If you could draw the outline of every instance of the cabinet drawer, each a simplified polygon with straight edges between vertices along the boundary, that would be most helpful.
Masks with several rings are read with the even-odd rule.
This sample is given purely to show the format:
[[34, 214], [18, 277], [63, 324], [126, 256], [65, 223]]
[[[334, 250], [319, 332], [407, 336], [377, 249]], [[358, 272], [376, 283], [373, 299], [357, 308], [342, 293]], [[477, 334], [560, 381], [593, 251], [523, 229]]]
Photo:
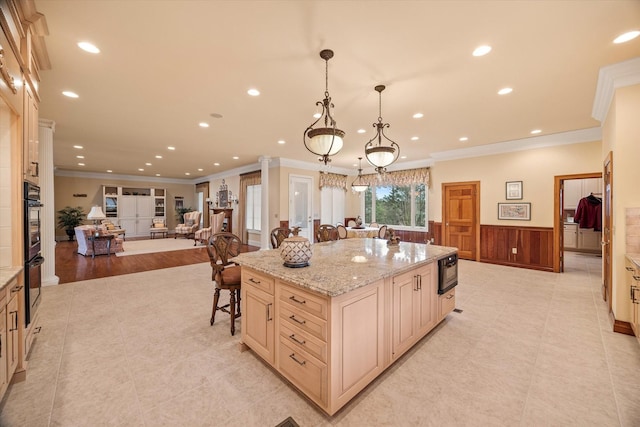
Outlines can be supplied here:
[[279, 343], [279, 371], [295, 385], [305, 392], [305, 393], [315, 401], [324, 405], [327, 403], [327, 368], [325, 364], [316, 360], [307, 353], [289, 345], [286, 338], [281, 336]]
[[15, 281], [11, 281], [9, 284], [0, 290], [0, 307], [2, 307], [6, 306], [7, 302], [7, 290], [13, 288], [15, 285]]
[[287, 324], [288, 323], [298, 328], [304, 332], [308, 333], [326, 342], [327, 338], [327, 326], [326, 321], [322, 320], [286, 303], [281, 302], [279, 309], [281, 324]]
[[455, 287], [444, 294], [439, 296], [439, 314], [438, 318], [441, 320], [455, 308]]
[[289, 343], [293, 348], [305, 351], [307, 352], [321, 361], [326, 363], [327, 359], [327, 344], [321, 340], [311, 335], [306, 333], [292, 325], [289, 322], [281, 321], [280, 326], [280, 331], [281, 337]]
[[274, 294], [275, 283], [274, 279], [250, 269], [242, 267], [242, 282], [245, 282], [272, 295]]
[[280, 287], [280, 299], [285, 302], [299, 309], [325, 320], [327, 319], [327, 301], [317, 296], [299, 289], [290, 287], [285, 285]]

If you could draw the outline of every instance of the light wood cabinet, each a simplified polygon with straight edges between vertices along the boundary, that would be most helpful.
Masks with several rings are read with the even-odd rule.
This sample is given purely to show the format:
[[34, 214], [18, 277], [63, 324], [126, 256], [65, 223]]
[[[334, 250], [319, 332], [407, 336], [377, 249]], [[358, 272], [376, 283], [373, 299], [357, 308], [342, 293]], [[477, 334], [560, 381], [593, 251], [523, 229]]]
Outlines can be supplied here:
[[587, 179], [573, 179], [564, 181], [564, 209], [576, 209], [580, 200], [583, 198], [588, 196], [593, 193], [597, 193], [602, 194], [603, 184], [602, 178], [589, 178]]
[[275, 350], [274, 346], [275, 336], [274, 279], [260, 274], [243, 267], [242, 272], [241, 303], [242, 317], [242, 341], [250, 347], [261, 357], [271, 365], [275, 365]]
[[6, 309], [3, 304], [0, 308], [0, 397], [4, 394], [8, 385], [8, 377], [7, 348], [7, 320]]
[[634, 333], [640, 343], [640, 268], [637, 268], [635, 264], [627, 258], [626, 260], [626, 281], [628, 286], [631, 309], [631, 326]]
[[[20, 332], [19, 313], [18, 309], [19, 305], [18, 296], [19, 292], [13, 292], [13, 295], [8, 295], [9, 301], [6, 307], [7, 337], [7, 374], [8, 378], [11, 378], [17, 367], [20, 359]], [[9, 292], [14, 291], [11, 288]]]
[[433, 285], [437, 282], [433, 278], [436, 274], [433, 270], [437, 264], [433, 263], [394, 277], [393, 282], [393, 303], [392, 326], [393, 333], [392, 344], [392, 358], [396, 359], [410, 348], [428, 331], [436, 324], [437, 311], [436, 300], [437, 293]]
[[26, 84], [24, 93], [23, 136], [23, 158], [24, 164], [23, 171], [24, 179], [37, 185], [39, 182], [39, 147], [38, 124], [38, 103], [29, 84]]
[[578, 249], [601, 252], [601, 231], [595, 231], [592, 229], [582, 229], [578, 228]]
[[450, 313], [454, 310], [455, 306], [455, 288], [453, 288], [438, 297], [438, 321], [442, 320]]

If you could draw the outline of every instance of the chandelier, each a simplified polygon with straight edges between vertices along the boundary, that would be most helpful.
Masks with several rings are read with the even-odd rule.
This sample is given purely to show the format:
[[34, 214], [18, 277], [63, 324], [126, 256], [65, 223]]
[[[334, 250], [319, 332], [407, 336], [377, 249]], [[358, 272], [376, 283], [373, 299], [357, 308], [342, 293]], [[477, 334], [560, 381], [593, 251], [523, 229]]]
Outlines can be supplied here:
[[[376, 135], [365, 145], [365, 154], [368, 162], [375, 167], [375, 169], [378, 173], [382, 173], [386, 172], [386, 167], [396, 161], [399, 155], [399, 146], [385, 135], [384, 129], [391, 126], [387, 123], [383, 123], [381, 112], [381, 94], [385, 87], [384, 85], [379, 85], [374, 88], [379, 94], [379, 113], [378, 122], [372, 125], [377, 129]], [[383, 138], [391, 144], [389, 145], [383, 145]], [[373, 142], [377, 140], [377, 145]]]
[[359, 157], [359, 163], [358, 176], [353, 182], [351, 185], [352, 190], [356, 192], [361, 192], [366, 191], [369, 187], [370, 185], [363, 180], [361, 163], [362, 157]]
[[[322, 158], [318, 159], [326, 164], [332, 160], [328, 157], [338, 153], [341, 149], [343, 145], [343, 138], [346, 133], [336, 127], [336, 122], [331, 114], [330, 108], [334, 108], [328, 90], [328, 60], [332, 58], [334, 54], [332, 50], [327, 49], [320, 51], [320, 57], [325, 60], [325, 91], [323, 100], [316, 102], [316, 106], [322, 106], [322, 112], [315, 122], [305, 129], [303, 136], [303, 142], [308, 151]], [[318, 122], [325, 127], [313, 128]]]

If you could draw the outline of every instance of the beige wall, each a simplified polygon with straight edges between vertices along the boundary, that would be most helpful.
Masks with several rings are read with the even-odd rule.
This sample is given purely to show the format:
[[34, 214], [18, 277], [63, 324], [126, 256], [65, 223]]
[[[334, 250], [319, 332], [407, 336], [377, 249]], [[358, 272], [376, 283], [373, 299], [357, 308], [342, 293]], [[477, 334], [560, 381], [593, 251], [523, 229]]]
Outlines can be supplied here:
[[[568, 174], [598, 172], [602, 171], [601, 141], [587, 143], [573, 144], [536, 149], [503, 154], [438, 162], [431, 169], [431, 186], [429, 192], [429, 219], [438, 222], [442, 221], [442, 184], [451, 182], [480, 181], [481, 224], [553, 227], [554, 176]], [[505, 200], [505, 185], [506, 181], [523, 181], [523, 202], [531, 203], [531, 221], [510, 221], [497, 219], [497, 202], [514, 202]]]
[[603, 125], [603, 149], [601, 155], [603, 160], [609, 151], [613, 151], [613, 168], [612, 191], [613, 199], [612, 214], [612, 237], [613, 241], [612, 250], [612, 308], [615, 318], [622, 321], [631, 321], [631, 303], [629, 297], [628, 286], [625, 281], [625, 209], [640, 207], [640, 168], [637, 163], [640, 158], [640, 84], [623, 88], [617, 89], [606, 118]]
[[[55, 200], [55, 212], [67, 206], [81, 206], [87, 214], [93, 205], [100, 205], [104, 210], [103, 201], [103, 185], [158, 188], [165, 188], [167, 192], [166, 197], [166, 206], [167, 224], [169, 229], [174, 228], [177, 222], [174, 207], [175, 196], [184, 196], [184, 206], [196, 209], [195, 190], [195, 184], [180, 184], [152, 181], [130, 181], [118, 179], [110, 179], [79, 177], [55, 176], [54, 182]], [[56, 229], [56, 238], [66, 239], [64, 230]], [[86, 194], [88, 197], [74, 197], [73, 194]]]

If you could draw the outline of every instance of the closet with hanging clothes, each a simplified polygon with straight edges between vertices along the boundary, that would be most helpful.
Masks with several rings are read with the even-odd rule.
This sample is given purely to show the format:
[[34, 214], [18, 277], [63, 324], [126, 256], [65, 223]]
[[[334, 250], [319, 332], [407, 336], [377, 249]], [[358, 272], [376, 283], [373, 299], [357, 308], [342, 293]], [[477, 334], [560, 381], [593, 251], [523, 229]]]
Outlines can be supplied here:
[[588, 179], [577, 179], [565, 181], [564, 204], [564, 249], [585, 252], [601, 253], [602, 201], [602, 178], [590, 178]]

